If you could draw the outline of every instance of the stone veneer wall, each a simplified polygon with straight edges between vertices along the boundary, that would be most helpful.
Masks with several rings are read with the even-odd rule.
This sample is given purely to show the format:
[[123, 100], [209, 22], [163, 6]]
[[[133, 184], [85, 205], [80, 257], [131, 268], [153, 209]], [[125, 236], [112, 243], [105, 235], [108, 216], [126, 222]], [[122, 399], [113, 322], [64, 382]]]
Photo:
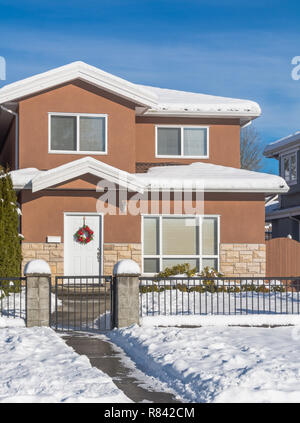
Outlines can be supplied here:
[[[49, 263], [53, 277], [64, 275], [64, 243], [30, 243], [22, 242], [22, 249], [23, 260], [22, 265], [22, 275], [23, 273], [25, 264], [29, 261], [35, 259], [43, 259]], [[120, 259], [131, 259], [136, 261], [141, 267], [141, 243], [134, 244], [122, 243], [105, 243], [103, 250], [103, 274], [108, 275], [112, 275], [113, 267]]]
[[264, 277], [266, 273], [266, 244], [220, 244], [220, 272], [229, 277], [233, 276], [240, 277], [248, 276], [249, 277]]
[[141, 243], [104, 243], [103, 250], [103, 269], [104, 275], [111, 275], [113, 271], [113, 267], [119, 260], [124, 259], [131, 259], [137, 262], [141, 268], [142, 263], [141, 248]]
[[64, 275], [64, 243], [30, 243], [22, 242], [22, 253], [23, 257], [22, 266], [22, 275], [23, 273], [25, 264], [31, 260], [38, 259], [42, 259], [46, 261], [49, 265], [51, 269], [52, 277]]

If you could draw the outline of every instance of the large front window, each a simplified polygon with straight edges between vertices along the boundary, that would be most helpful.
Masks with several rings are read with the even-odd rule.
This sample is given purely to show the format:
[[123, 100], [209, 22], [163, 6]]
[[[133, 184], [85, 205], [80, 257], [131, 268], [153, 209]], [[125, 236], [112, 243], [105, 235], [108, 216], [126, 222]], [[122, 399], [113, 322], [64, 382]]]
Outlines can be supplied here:
[[50, 152], [60, 152], [91, 153], [102, 154], [106, 152], [107, 138], [107, 118], [105, 115], [75, 114], [49, 114], [50, 140]]
[[143, 216], [143, 273], [155, 273], [178, 264], [189, 263], [192, 268], [196, 267], [198, 271], [207, 266], [218, 270], [218, 231], [219, 219], [215, 216], [195, 216], [191, 217], [163, 216]]
[[166, 127], [160, 126], [156, 128], [156, 157], [167, 157], [208, 158], [208, 127]]

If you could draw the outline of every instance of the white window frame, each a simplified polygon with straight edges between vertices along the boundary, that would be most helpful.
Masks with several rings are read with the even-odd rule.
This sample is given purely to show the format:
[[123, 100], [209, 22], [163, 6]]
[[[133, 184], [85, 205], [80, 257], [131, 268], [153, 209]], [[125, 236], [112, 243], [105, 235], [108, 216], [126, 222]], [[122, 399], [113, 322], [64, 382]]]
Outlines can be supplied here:
[[[198, 159], [209, 159], [209, 126], [189, 125], [156, 125], [155, 128], [155, 157], [158, 158], [171, 158]], [[161, 128], [173, 128], [180, 129], [181, 131], [181, 154], [179, 155], [159, 155], [158, 152], [158, 129], [160, 129]], [[184, 129], [206, 129], [207, 133], [207, 154], [205, 155], [189, 156], [191, 155], [184, 155], [184, 139], [183, 135], [184, 133]]]
[[[48, 115], [48, 153], [53, 154], [78, 154], [83, 155], [87, 154], [100, 155], [108, 155], [107, 149], [108, 143], [108, 124], [107, 126], [108, 118], [108, 114], [100, 114], [78, 113], [51, 112], [49, 112]], [[79, 151], [80, 141], [80, 117], [98, 117], [105, 118], [105, 151]], [[51, 149], [51, 116], [67, 116], [76, 117], [76, 124], [77, 122], [76, 129], [77, 129], [76, 136], [76, 150], [55, 150]]]
[[[147, 276], [156, 275], [153, 273], [144, 273], [144, 258], [154, 258], [159, 259], [159, 271], [162, 271], [163, 267], [162, 268], [163, 259], [198, 259], [200, 269], [202, 269], [202, 259], [217, 259], [218, 266], [216, 270], [219, 271], [220, 265], [220, 260], [219, 256], [220, 248], [220, 215], [195, 215], [161, 214], [141, 214], [142, 221], [141, 228], [142, 264], [142, 274], [149, 275]], [[195, 255], [188, 254], [186, 255], [166, 255], [162, 254], [162, 219], [166, 217], [183, 218], [195, 218], [201, 223], [197, 225], [198, 230], [199, 248], [199, 254]], [[159, 254], [153, 255], [144, 255], [144, 218], [153, 218], [159, 218]], [[202, 227], [204, 218], [217, 218], [217, 254], [211, 255], [202, 254]]]
[[[298, 171], [297, 167], [298, 165], [297, 150], [296, 150], [283, 154], [281, 157], [281, 177], [283, 177], [289, 185], [292, 185], [297, 184], [298, 176]], [[296, 178], [295, 180], [287, 179], [285, 177], [284, 163], [284, 159], [288, 158], [289, 160], [289, 174], [291, 174], [291, 167], [290, 165], [292, 156], [295, 156], [296, 160]]]

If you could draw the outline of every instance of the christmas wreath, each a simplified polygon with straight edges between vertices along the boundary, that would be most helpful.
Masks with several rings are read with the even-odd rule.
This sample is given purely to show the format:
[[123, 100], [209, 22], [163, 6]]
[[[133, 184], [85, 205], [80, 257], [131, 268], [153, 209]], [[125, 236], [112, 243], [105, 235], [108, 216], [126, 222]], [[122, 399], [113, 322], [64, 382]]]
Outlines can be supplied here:
[[81, 228], [80, 227], [74, 235], [75, 239], [75, 240], [81, 244], [86, 244], [93, 240], [93, 236], [94, 232], [89, 228], [89, 226], [84, 224]]

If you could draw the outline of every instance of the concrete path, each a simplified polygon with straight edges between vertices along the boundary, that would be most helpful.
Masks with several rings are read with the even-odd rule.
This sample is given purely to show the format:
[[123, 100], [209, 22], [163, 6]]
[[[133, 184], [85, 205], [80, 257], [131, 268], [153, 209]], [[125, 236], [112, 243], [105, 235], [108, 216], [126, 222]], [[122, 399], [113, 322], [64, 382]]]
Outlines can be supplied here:
[[132, 375], [132, 370], [121, 360], [120, 353], [116, 352], [111, 343], [99, 337], [95, 337], [91, 335], [84, 335], [77, 333], [71, 334], [73, 335], [63, 337], [67, 344], [73, 348], [77, 353], [86, 355], [89, 359], [92, 365], [110, 376], [118, 388], [122, 390], [127, 396], [135, 402], [172, 403], [176, 403], [180, 402], [171, 394], [164, 392], [153, 391], [146, 387], [145, 386], [145, 380], [139, 380]]

